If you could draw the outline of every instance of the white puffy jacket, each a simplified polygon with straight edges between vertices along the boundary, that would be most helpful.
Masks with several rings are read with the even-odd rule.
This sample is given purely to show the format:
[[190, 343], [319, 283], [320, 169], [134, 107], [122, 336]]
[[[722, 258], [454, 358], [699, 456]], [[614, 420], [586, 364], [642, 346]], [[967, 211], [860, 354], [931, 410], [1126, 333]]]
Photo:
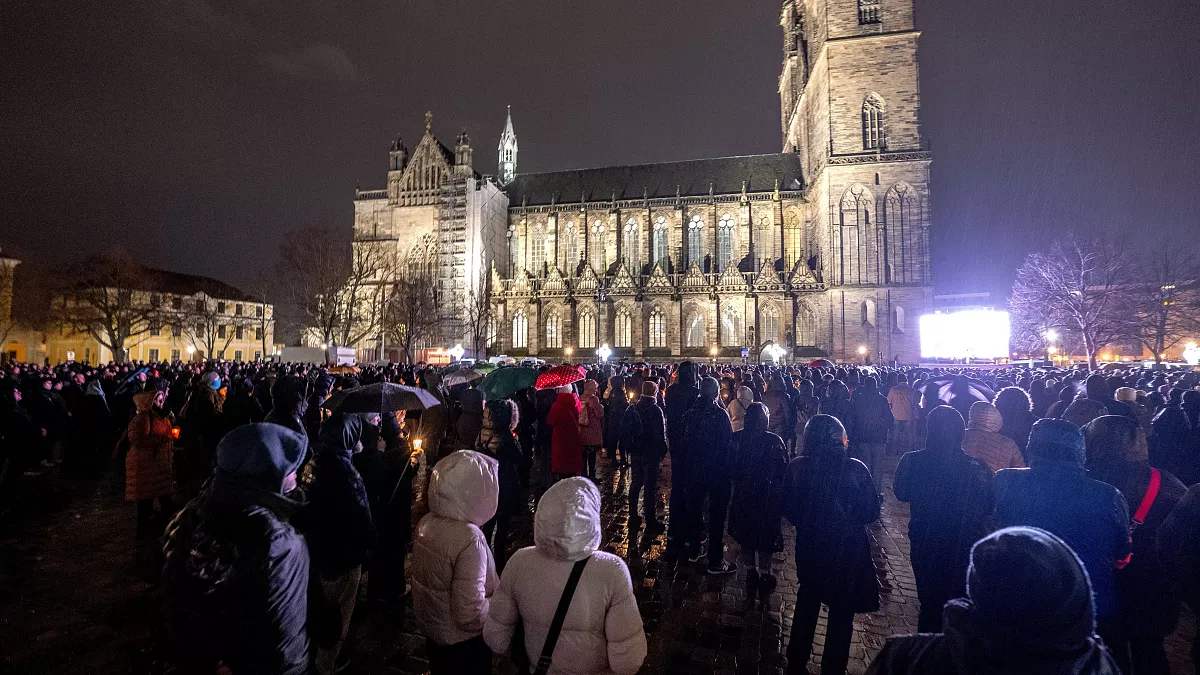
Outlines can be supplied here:
[[428, 487], [429, 513], [419, 522], [414, 540], [411, 582], [416, 622], [422, 634], [442, 645], [450, 645], [480, 636], [489, 610], [489, 602], [498, 584], [493, 557], [480, 527], [494, 516], [498, 501], [498, 470], [496, 460], [477, 452], [464, 450], [449, 454], [435, 465]]
[[647, 644], [628, 569], [620, 557], [597, 550], [601, 540], [599, 516], [600, 496], [596, 486], [586, 479], [576, 477], [557, 482], [539, 501], [535, 518], [534, 536], [536, 545], [516, 552], [506, 565], [484, 629], [485, 640], [496, 653], [507, 653], [519, 615], [524, 624], [526, 652], [534, 663], [538, 659], [563, 590], [575, 561], [590, 556], [571, 603], [548, 672], [557, 675], [633, 674], [639, 670], [647, 654]]

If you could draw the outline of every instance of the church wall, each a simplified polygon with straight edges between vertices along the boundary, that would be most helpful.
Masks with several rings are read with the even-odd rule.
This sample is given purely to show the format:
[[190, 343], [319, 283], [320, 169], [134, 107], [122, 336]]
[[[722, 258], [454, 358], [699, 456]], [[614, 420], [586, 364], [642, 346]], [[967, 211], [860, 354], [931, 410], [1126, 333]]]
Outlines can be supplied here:
[[[829, 38], [832, 39], [913, 29], [913, 11], [911, 2], [891, 2], [884, 0], [873, 2], [869, 0], [829, 0], [826, 11]], [[859, 9], [860, 5], [877, 7], [880, 21], [876, 23], [859, 24]]]
[[919, 106], [916, 55], [917, 33], [894, 34], [862, 39], [832, 42], [827, 45], [829, 72], [829, 111], [833, 154], [864, 153], [862, 118], [863, 102], [870, 93], [877, 93], [883, 98], [887, 150], [920, 149]]

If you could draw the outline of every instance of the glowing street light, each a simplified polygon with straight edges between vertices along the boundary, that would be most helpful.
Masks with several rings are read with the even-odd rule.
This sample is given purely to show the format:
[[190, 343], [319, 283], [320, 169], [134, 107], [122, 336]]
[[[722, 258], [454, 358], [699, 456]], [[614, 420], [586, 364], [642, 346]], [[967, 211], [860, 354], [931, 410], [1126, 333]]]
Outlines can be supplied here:
[[328, 349], [328, 344], [326, 343], [322, 343], [320, 346], [321, 349], [324, 350]]
[[564, 349], [565, 355], [569, 358], [573, 353], [573, 348], [569, 346]]
[[1058, 350], [1059, 349], [1055, 346], [1052, 345], [1048, 347], [1047, 352], [1052, 355], [1053, 355], [1057, 354]]
[[597, 350], [597, 354], [602, 361], [607, 361], [611, 355], [612, 351], [609, 346], [605, 343]]
[[867, 347], [863, 345], [860, 345], [857, 350], [858, 354], [861, 355], [865, 355], [867, 352]]
[[461, 344], [455, 344], [455, 346], [449, 350], [451, 357], [456, 361], [460, 360], [465, 353], [465, 351]]
[[1049, 329], [1044, 332], [1043, 336], [1048, 342], [1053, 343], [1057, 341], [1060, 337], [1057, 331], [1053, 329]]

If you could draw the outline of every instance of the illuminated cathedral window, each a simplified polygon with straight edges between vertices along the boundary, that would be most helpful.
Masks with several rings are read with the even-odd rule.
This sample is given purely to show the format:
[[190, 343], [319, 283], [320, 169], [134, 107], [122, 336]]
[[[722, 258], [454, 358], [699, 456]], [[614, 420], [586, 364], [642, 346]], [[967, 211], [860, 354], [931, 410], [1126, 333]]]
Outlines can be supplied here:
[[523, 349], [527, 347], [528, 325], [528, 320], [526, 315], [523, 310], [519, 310], [513, 315], [512, 324], [512, 348]]
[[884, 124], [884, 101], [878, 94], [872, 93], [864, 100], [862, 108], [862, 122], [863, 146], [865, 150], [886, 149], [886, 138]]
[[640, 273], [640, 263], [638, 235], [638, 225], [636, 219], [630, 219], [627, 223], [624, 234], [623, 251], [626, 263], [631, 273], [636, 275]]
[[596, 348], [596, 330], [595, 315], [588, 309], [580, 311], [578, 318], [578, 346], [581, 348]]
[[702, 240], [704, 223], [699, 216], [693, 216], [688, 224], [687, 235], [687, 241], [688, 261], [689, 265], [694, 264], [702, 264], [703, 250]]
[[717, 271], [724, 271], [729, 264], [733, 256], [733, 248], [734, 232], [732, 218], [727, 214], [722, 216], [718, 223], [717, 256]]
[[703, 316], [697, 313], [692, 313], [686, 321], [687, 329], [685, 336], [685, 347], [692, 348], [701, 348], [705, 346], [705, 329]]
[[545, 347], [551, 349], [557, 349], [562, 348], [562, 344], [563, 320], [561, 314], [557, 311], [553, 310], [547, 314], [545, 325]]
[[665, 315], [662, 310], [656, 307], [651, 311], [648, 321], [648, 348], [665, 348], [667, 344]]
[[657, 265], [666, 261], [669, 255], [668, 242], [668, 227], [665, 217], [659, 216], [656, 220], [653, 229], [653, 263]]
[[614, 345], [619, 348], [627, 348], [632, 347], [632, 327], [633, 321], [631, 315], [627, 309], [622, 309], [616, 314], [614, 337]]

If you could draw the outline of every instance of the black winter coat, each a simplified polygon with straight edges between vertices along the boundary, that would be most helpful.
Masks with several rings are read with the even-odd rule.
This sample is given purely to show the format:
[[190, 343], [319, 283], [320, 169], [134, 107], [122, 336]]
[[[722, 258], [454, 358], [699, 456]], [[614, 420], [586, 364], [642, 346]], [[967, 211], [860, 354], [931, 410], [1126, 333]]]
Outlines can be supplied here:
[[[1158, 555], [1158, 530], [1188, 489], [1170, 473], [1162, 472], [1158, 494], [1143, 524], [1132, 532], [1132, 558], [1127, 566], [1115, 572], [1118, 599], [1123, 623], [1128, 635], [1138, 637], [1162, 638], [1174, 630], [1180, 607], [1171, 580]], [[1132, 516], [1140, 505], [1147, 491], [1150, 480], [1150, 468], [1146, 463], [1121, 460], [1089, 463], [1089, 476], [1117, 488], [1126, 499]]]
[[848, 607], [856, 613], [871, 612], [879, 608], [879, 586], [871, 559], [867, 526], [879, 518], [880, 504], [869, 470], [861, 461], [838, 453], [829, 455], [803, 455], [791, 461], [788, 467], [784, 500], [784, 515], [796, 528], [796, 563], [798, 580], [801, 585], [818, 593], [823, 604]]
[[875, 444], [886, 443], [889, 431], [895, 422], [887, 398], [875, 391], [860, 389], [854, 394], [849, 403], [849, 420], [845, 426], [852, 446], [866, 443]]
[[711, 481], [728, 480], [731, 466], [732, 426], [727, 412], [713, 401], [697, 400], [694, 406], [682, 418], [682, 457], [673, 452], [672, 461], [682, 460], [680, 464], [692, 479], [707, 482]]
[[310, 658], [308, 590], [310, 581], [309, 556], [305, 541], [286, 520], [298, 505], [277, 494], [216, 479], [208, 489], [184, 508], [168, 528], [163, 581], [167, 657], [184, 673], [215, 673], [221, 660], [235, 673], [254, 673], [266, 675], [302, 675], [309, 672]]
[[[633, 406], [628, 406], [623, 415], [631, 417], [623, 419], [619, 435], [620, 448], [623, 454], [641, 461], [651, 462], [660, 460], [667, 454], [667, 445], [664, 413], [653, 398], [643, 397]], [[637, 415], [641, 422], [640, 429], [631, 423], [633, 414]]]
[[[361, 432], [362, 421], [357, 415], [333, 416], [322, 425], [322, 443], [313, 461], [313, 480], [308, 489], [308, 501], [299, 523], [311, 546], [315, 570], [322, 580], [331, 580], [366, 562], [376, 540], [369, 499], [363, 479], [352, 463], [353, 449], [349, 444], [357, 445], [357, 439]], [[344, 440], [336, 443], [340, 428]]]
[[1195, 609], [1200, 609], [1200, 484], [1191, 486], [1158, 530], [1157, 544], [1162, 563], [1180, 596]]
[[782, 439], [773, 433], [742, 430], [733, 434], [732, 471], [733, 491], [729, 515], [728, 533], [745, 549], [776, 552], [782, 549], [780, 517], [787, 464], [787, 451]]
[[994, 499], [992, 473], [984, 463], [958, 449], [949, 451], [924, 450], [906, 453], [899, 462], [894, 479], [894, 489], [897, 500], [910, 503], [909, 532], [913, 569], [921, 583], [933, 583], [943, 588], [965, 592], [966, 573], [973, 544], [990, 532]]

